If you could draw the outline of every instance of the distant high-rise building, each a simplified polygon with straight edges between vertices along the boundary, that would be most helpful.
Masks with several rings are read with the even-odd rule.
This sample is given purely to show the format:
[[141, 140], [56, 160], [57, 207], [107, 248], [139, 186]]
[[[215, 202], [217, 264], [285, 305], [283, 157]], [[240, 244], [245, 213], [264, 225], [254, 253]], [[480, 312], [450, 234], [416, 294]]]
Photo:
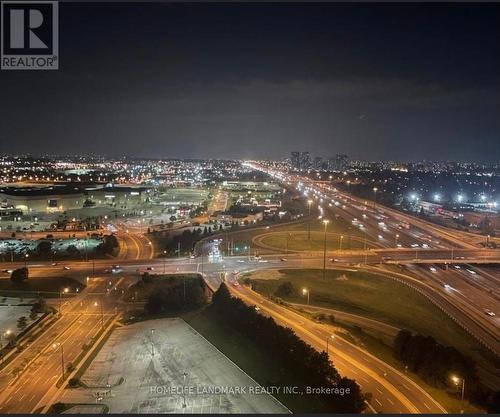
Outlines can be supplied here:
[[318, 156], [314, 158], [313, 163], [313, 169], [316, 170], [322, 170], [323, 168], [323, 158]]
[[343, 154], [338, 154], [334, 156], [336, 157], [332, 157], [328, 159], [328, 170], [333, 171], [343, 171], [348, 168], [349, 163], [349, 159], [347, 155]]
[[330, 171], [335, 171], [336, 169], [336, 159], [333, 157], [329, 157], [327, 161], [327, 170]]
[[311, 165], [309, 152], [301, 152], [300, 157], [300, 170], [305, 170], [310, 169]]
[[294, 151], [296, 152], [291, 152], [291, 166], [293, 170], [300, 170], [300, 152], [298, 152]]

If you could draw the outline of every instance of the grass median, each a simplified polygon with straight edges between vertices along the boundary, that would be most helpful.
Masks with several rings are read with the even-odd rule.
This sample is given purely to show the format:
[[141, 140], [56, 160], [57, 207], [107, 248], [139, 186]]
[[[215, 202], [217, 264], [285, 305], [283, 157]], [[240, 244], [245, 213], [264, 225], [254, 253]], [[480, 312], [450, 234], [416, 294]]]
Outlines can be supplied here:
[[[322, 269], [283, 269], [276, 271], [260, 271], [245, 275], [243, 281], [249, 279], [254, 289], [265, 296], [277, 296], [287, 301], [297, 303], [307, 303], [307, 293], [308, 291], [310, 304], [343, 311], [371, 318], [425, 335], [431, 336], [444, 345], [451, 346], [472, 357], [490, 378], [498, 378], [498, 364], [487, 350], [462, 328], [437, 307], [417, 292], [402, 284], [389, 278], [361, 271], [328, 269], [324, 280]], [[291, 282], [291, 291], [289, 284], [287, 290], [283, 291], [284, 282]]]

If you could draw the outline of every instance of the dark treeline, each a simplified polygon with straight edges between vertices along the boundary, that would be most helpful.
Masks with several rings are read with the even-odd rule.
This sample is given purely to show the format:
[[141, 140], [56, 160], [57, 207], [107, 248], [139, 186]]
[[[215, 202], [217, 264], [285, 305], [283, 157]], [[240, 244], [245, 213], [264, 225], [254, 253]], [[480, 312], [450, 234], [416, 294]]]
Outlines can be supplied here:
[[291, 329], [278, 325], [273, 319], [257, 313], [253, 307], [247, 305], [239, 299], [231, 296], [226, 286], [222, 283], [213, 297], [213, 308], [230, 324], [237, 330], [243, 332], [249, 337], [257, 341], [268, 351], [270, 356], [282, 362], [284, 368], [293, 369], [296, 379], [293, 383], [305, 391], [305, 387], [316, 387], [345, 389], [346, 395], [330, 394], [313, 394], [318, 400], [318, 404], [326, 405], [329, 412], [358, 413], [365, 409], [364, 397], [359, 387], [355, 381], [341, 376], [330, 361], [326, 352], [319, 352], [299, 338]]
[[[211, 235], [216, 231], [217, 231], [223, 227], [216, 225], [201, 228], [191, 229], [193, 230], [186, 229], [180, 234], [175, 235], [165, 243], [164, 248], [168, 256], [172, 256], [177, 255], [179, 249], [181, 254], [187, 253], [191, 253], [194, 249], [195, 244], [200, 240]], [[161, 232], [150, 232], [154, 235], [155, 234], [161, 235]]]
[[465, 389], [465, 396], [473, 403], [487, 408], [489, 412], [500, 412], [500, 392], [494, 392], [481, 384], [476, 373], [476, 365], [473, 359], [464, 355], [455, 348], [439, 344], [433, 337], [414, 334], [407, 330], [401, 330], [396, 337], [394, 345], [394, 356], [406, 364], [411, 371], [417, 374], [430, 385], [441, 388], [448, 388], [454, 384], [451, 379], [453, 375], [466, 380]]
[[201, 307], [206, 304], [207, 299], [206, 294], [206, 285], [200, 275], [184, 275], [162, 276], [152, 275], [145, 273], [140, 281], [133, 285], [129, 290], [128, 297], [134, 296], [138, 300], [145, 300], [144, 312], [148, 315], [159, 315], [185, 311]]

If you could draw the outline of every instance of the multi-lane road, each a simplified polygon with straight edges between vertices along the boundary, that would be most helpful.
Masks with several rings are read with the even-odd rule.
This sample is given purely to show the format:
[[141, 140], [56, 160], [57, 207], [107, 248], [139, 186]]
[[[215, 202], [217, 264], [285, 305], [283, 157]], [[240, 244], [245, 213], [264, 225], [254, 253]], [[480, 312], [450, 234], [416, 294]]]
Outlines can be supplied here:
[[[288, 253], [285, 261], [282, 254], [269, 255], [259, 259], [250, 256], [216, 257], [198, 256], [193, 259], [157, 259], [152, 242], [138, 230], [128, 230], [117, 225], [120, 244], [119, 261], [99, 260], [70, 262], [58, 265], [40, 262], [29, 263], [30, 278], [67, 275], [84, 281], [89, 276], [86, 289], [64, 305], [61, 318], [0, 371], [0, 412], [32, 412], [47, 404], [46, 394], [62, 374], [61, 352], [67, 365], [81, 355], [83, 345], [98, 334], [104, 317], [109, 318], [120, 312], [122, 305], [108, 293], [111, 288], [124, 288], [142, 272], [152, 268], [154, 272], [202, 272], [209, 285], [215, 288], [225, 279], [234, 293], [250, 304], [258, 305], [261, 311], [294, 330], [303, 339], [318, 349], [325, 350], [326, 340], [333, 333], [327, 326], [315, 323], [288, 309], [277, 305], [242, 286], [231, 285], [241, 272], [261, 269], [282, 268], [322, 268], [324, 253]], [[470, 235], [441, 228], [411, 217], [301, 178], [283, 178], [283, 181], [293, 181], [304, 195], [313, 199], [322, 216], [333, 220], [340, 217], [359, 229], [372, 241], [377, 242], [377, 249], [354, 251], [328, 251], [327, 268], [355, 266], [392, 277], [415, 287], [493, 351], [500, 355], [499, 291], [500, 271], [481, 267], [482, 263], [499, 263], [498, 251], [480, 248]], [[442, 413], [444, 409], [405, 375], [337, 335], [330, 343], [330, 357], [341, 373], [356, 380], [364, 391], [373, 394], [369, 406], [372, 411], [397, 412]], [[202, 242], [204, 255], [218, 250], [219, 242], [212, 242], [213, 238]], [[108, 274], [112, 263], [120, 263], [120, 274]], [[1, 269], [13, 269], [25, 263], [3, 263]], [[496, 316], [486, 315], [486, 311], [492, 312]]]

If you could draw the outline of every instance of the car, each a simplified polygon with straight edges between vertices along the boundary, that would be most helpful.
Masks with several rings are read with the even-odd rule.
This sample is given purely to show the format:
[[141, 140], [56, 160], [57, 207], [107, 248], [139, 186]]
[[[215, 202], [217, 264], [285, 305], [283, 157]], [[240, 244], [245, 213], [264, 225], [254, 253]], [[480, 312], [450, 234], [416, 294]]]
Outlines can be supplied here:
[[255, 311], [259, 312], [260, 310], [260, 309], [258, 306], [254, 306]]
[[64, 265], [63, 270], [70, 270], [71, 268], [69, 266], [65, 266]]
[[433, 266], [429, 267], [429, 268], [431, 272], [436, 273], [437, 271], [438, 270], [434, 267]]
[[452, 287], [448, 284], [444, 284], [444, 288], [447, 289], [452, 289]]
[[470, 274], [475, 275], [477, 274], [474, 270], [468, 269], [467, 270]]
[[486, 315], [491, 316], [489, 317], [493, 317], [497, 315], [492, 311], [488, 309], [485, 309], [484, 311]]
[[154, 267], [147, 267], [146, 269], [149, 271], [153, 271], [154, 269]]
[[50, 265], [55, 266], [59, 265], [58, 264], [58, 262], [54, 262]]
[[112, 265], [112, 268], [114, 269], [118, 269], [121, 267], [118, 265]]
[[255, 258], [253, 259], [257, 260], [261, 260], [262, 258], [262, 257], [257, 255], [253, 257]]
[[454, 268], [457, 269], [461, 269], [461, 266], [457, 265], [453, 265]]
[[245, 261], [241, 259], [237, 260], [238, 263], [244, 263]]
[[378, 240], [379, 239], [381, 240], [385, 238], [383, 236], [379, 234], [378, 236]]
[[288, 260], [285, 258], [281, 258], [280, 260], [281, 262], [285, 262]]

